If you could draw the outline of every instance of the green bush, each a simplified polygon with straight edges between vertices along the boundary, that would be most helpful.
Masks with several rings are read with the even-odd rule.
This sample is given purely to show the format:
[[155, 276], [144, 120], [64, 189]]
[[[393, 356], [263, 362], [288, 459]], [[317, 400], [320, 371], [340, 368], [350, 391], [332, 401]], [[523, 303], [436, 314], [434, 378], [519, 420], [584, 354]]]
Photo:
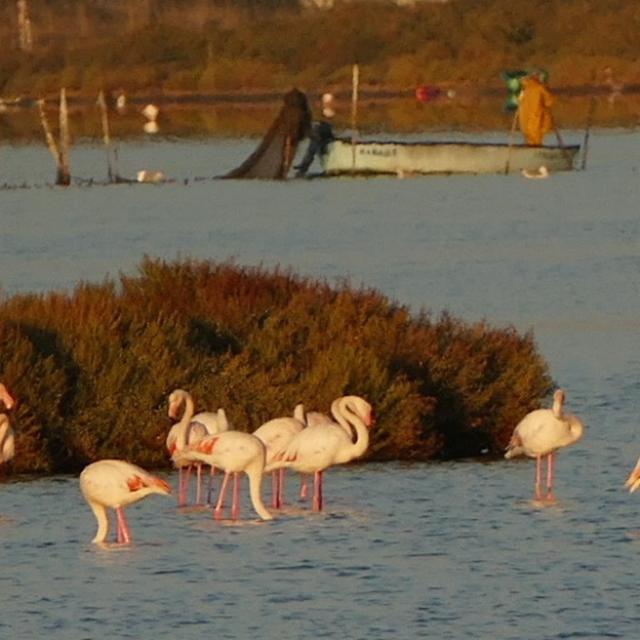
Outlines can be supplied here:
[[435, 320], [424, 313], [415, 317], [374, 290], [352, 289], [346, 282], [337, 288], [284, 271], [198, 261], [167, 262], [146, 258], [136, 276], [95, 285], [81, 284], [73, 292], [13, 296], [0, 303], [0, 379], [10, 385], [20, 403], [13, 417], [19, 452], [13, 464], [15, 471], [71, 471], [101, 457], [127, 458], [150, 467], [167, 463], [163, 442], [171, 423], [165, 414], [168, 394], [176, 387], [190, 389], [199, 409], [225, 408], [236, 429], [252, 431], [269, 418], [291, 414], [298, 401], [311, 410], [327, 411], [333, 398], [356, 393], [370, 400], [378, 416], [367, 458], [379, 460], [447, 458], [501, 452], [520, 416], [538, 405], [551, 388], [549, 374], [530, 334], [521, 335], [511, 328], [496, 329], [484, 323], [466, 324], [446, 314]]

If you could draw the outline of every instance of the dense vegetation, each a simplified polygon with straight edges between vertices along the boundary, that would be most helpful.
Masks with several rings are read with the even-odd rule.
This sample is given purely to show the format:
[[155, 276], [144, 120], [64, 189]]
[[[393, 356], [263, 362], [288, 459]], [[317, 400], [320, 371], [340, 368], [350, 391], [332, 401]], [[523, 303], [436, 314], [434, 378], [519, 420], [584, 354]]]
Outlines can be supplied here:
[[10, 0], [0, 7], [0, 38], [4, 45], [0, 65], [0, 95], [38, 95], [56, 91], [61, 87], [93, 95], [98, 88], [123, 88], [129, 93], [150, 89], [171, 92], [204, 92], [270, 90], [283, 91], [295, 85], [307, 90], [349, 86], [351, 64], [359, 62], [364, 86], [404, 89], [425, 83], [500, 85], [500, 73], [506, 69], [539, 66], [548, 69], [553, 86], [609, 82], [611, 77], [628, 84], [640, 82], [640, 68], [637, 63], [640, 4], [634, 0], [452, 0], [448, 2], [418, 2], [411, 8], [380, 0], [350, 2], [337, 0], [331, 10], [314, 9], [294, 0], [64, 0], [28, 0], [33, 36], [32, 52], [20, 50], [15, 0]]
[[436, 319], [424, 312], [416, 317], [375, 291], [303, 279], [287, 271], [188, 261], [168, 263], [148, 258], [141, 264], [139, 274], [97, 284], [81, 284], [72, 293], [19, 294], [0, 301], [0, 379], [8, 384], [20, 403], [12, 418], [17, 434], [18, 454], [11, 465], [14, 471], [70, 471], [101, 457], [126, 458], [151, 467], [167, 464], [163, 443], [170, 424], [165, 403], [173, 387], [190, 389], [200, 410], [225, 407], [235, 428], [251, 432], [269, 418], [292, 414], [294, 404], [303, 401], [309, 410], [327, 411], [333, 398], [346, 393], [363, 395], [374, 405], [378, 420], [373, 432], [369, 460], [450, 458], [501, 451], [521, 415], [538, 406], [551, 387], [550, 376], [530, 334], [520, 335], [512, 328], [496, 329], [484, 323], [466, 324], [446, 314]]

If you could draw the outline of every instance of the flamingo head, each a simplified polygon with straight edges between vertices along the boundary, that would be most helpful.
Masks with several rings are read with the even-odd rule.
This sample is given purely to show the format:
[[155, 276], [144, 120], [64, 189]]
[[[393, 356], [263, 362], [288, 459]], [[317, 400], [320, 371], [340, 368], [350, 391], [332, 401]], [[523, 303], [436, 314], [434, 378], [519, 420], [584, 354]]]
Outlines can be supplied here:
[[169, 397], [168, 416], [174, 419], [179, 419], [179, 410], [185, 399], [182, 390], [176, 390], [171, 393]]
[[2, 402], [7, 410], [11, 410], [15, 406], [16, 402], [8, 390], [6, 386], [2, 383], [0, 383], [0, 402]]
[[355, 414], [359, 416], [367, 428], [372, 428], [375, 424], [375, 413], [370, 403], [360, 396], [347, 396], [344, 398], [348, 403], [348, 405]]
[[624, 486], [628, 488], [630, 493], [635, 492], [640, 486], [640, 459], [638, 459], [636, 465], [631, 473], [627, 479]]
[[375, 412], [376, 411], [372, 408], [369, 412], [368, 416], [365, 416], [365, 422], [366, 426], [370, 429], [375, 426], [377, 419]]

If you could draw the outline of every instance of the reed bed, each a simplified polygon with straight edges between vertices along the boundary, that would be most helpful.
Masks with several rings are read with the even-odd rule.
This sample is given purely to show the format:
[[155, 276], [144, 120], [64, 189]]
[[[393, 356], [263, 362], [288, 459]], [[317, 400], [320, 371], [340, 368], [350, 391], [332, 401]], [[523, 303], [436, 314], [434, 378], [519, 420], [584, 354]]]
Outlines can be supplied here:
[[250, 432], [272, 417], [291, 414], [296, 403], [303, 402], [309, 410], [327, 411], [333, 398], [347, 393], [362, 395], [374, 405], [378, 418], [366, 460], [427, 460], [501, 453], [518, 418], [539, 405], [552, 389], [552, 379], [531, 333], [520, 333], [512, 327], [494, 327], [485, 322], [466, 323], [445, 312], [435, 316], [426, 309], [416, 314], [374, 290], [304, 278], [286, 269], [241, 266], [234, 263], [190, 260], [168, 261], [146, 257], [135, 275], [97, 283], [80, 283], [73, 291], [15, 295], [0, 300], [0, 375], [20, 401], [12, 419], [17, 432], [17, 455], [9, 468], [16, 472], [71, 472], [98, 458], [119, 457], [153, 468], [169, 464], [163, 442], [171, 423], [166, 415], [166, 397], [176, 386], [190, 390], [200, 411], [225, 407], [234, 428]]

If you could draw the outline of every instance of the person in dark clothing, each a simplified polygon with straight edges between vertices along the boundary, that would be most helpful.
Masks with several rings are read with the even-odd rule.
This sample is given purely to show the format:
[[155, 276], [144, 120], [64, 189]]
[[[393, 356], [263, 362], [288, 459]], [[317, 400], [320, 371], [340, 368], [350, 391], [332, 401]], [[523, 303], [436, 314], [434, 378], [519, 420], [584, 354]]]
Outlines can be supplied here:
[[296, 177], [302, 177], [306, 174], [316, 155], [323, 153], [328, 143], [334, 139], [333, 130], [331, 124], [325, 120], [313, 122], [309, 134], [309, 143], [304, 156], [299, 164], [293, 167], [296, 169]]

